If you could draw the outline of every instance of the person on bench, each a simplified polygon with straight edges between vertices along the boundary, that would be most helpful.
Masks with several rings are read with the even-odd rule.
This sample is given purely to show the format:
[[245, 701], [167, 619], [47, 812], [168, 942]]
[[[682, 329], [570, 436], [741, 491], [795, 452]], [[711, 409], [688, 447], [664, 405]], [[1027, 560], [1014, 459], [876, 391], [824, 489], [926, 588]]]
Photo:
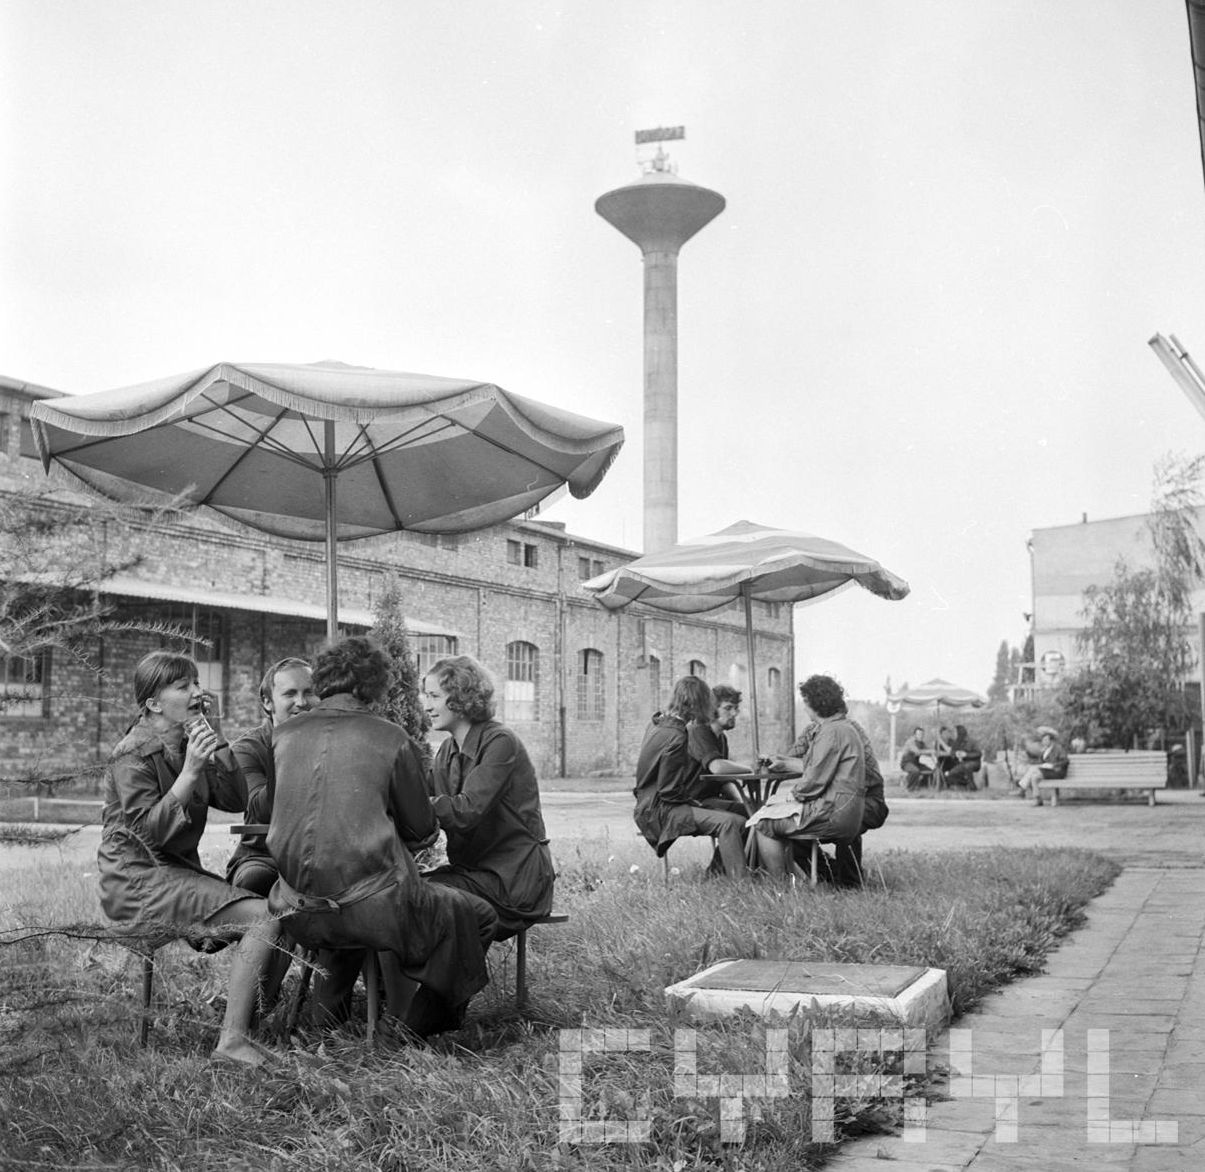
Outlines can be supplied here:
[[[862, 865], [862, 837], [865, 832], [881, 827], [887, 819], [889, 811], [885, 798], [883, 777], [868, 734], [859, 722], [849, 717], [847, 709], [843, 707], [842, 711], [861, 741], [864, 755], [866, 779], [861, 832], [853, 841], [836, 843], [833, 857], [822, 851], [818, 859], [818, 878], [839, 887], [855, 888], [863, 886], [864, 876]], [[818, 720], [807, 725], [784, 757], [776, 759], [776, 764], [801, 772], [813, 742], [822, 726]], [[810, 840], [794, 841], [792, 848], [796, 863], [804, 868], [810, 865]]]
[[748, 822], [759, 834], [759, 854], [770, 877], [782, 880], [788, 876], [793, 843], [798, 840], [851, 843], [861, 835], [867, 785], [866, 754], [862, 737], [848, 719], [843, 690], [834, 678], [824, 675], [812, 675], [799, 688], [806, 715], [819, 726], [801, 765], [803, 774], [786, 795], [780, 790]]
[[[260, 684], [260, 699], [265, 718], [259, 725], [244, 733], [231, 744], [231, 751], [246, 780], [247, 790], [246, 821], [255, 824], [270, 823], [275, 786], [275, 774], [272, 751], [274, 729], [295, 715], [308, 710], [318, 701], [312, 687], [312, 669], [306, 660], [291, 657], [280, 660], [267, 670]], [[267, 848], [265, 835], [244, 836], [228, 862], [226, 876], [228, 882], [267, 898], [278, 876], [278, 869]]]
[[450, 733], [436, 752], [428, 787], [433, 813], [447, 836], [448, 863], [425, 873], [426, 882], [468, 892], [490, 903], [497, 914], [496, 941], [509, 938], [552, 911], [555, 873], [543, 819], [536, 773], [522, 741], [509, 728], [495, 720], [495, 686], [483, 666], [470, 656], [454, 656], [438, 660], [423, 678], [423, 703], [433, 731]]
[[394, 1001], [389, 988], [394, 961], [384, 966], [391, 1011], [420, 1037], [460, 1027], [469, 999], [489, 983], [484, 952], [493, 938], [497, 917], [490, 904], [472, 893], [426, 882], [419, 874], [412, 852], [433, 840], [439, 828], [429, 800], [422, 757], [404, 728], [371, 712], [387, 690], [392, 665], [381, 649], [365, 636], [350, 636], [323, 648], [314, 660], [313, 681], [317, 706], [288, 720], [275, 731], [273, 746], [276, 787], [267, 845], [281, 872], [270, 896], [270, 909], [283, 917], [283, 929], [306, 946], [320, 950], [320, 963], [328, 974], [316, 987], [313, 1014], [317, 1024], [335, 1024], [347, 1018], [351, 991], [367, 950], [393, 955], [399, 974], [419, 987], [406, 990], [409, 1006]]
[[1062, 779], [1067, 776], [1069, 765], [1068, 754], [1059, 742], [1053, 729], [1047, 729], [1042, 732], [1041, 742], [1042, 750], [1039, 761], [1028, 768], [1018, 783], [1018, 794], [1023, 797], [1029, 796], [1037, 800], [1039, 796], [1038, 785], [1041, 781]]
[[139, 715], [114, 750], [108, 766], [101, 841], [97, 856], [103, 910], [109, 918], [127, 925], [132, 933], [144, 933], [147, 948], [181, 937], [199, 951], [213, 952], [236, 939], [223, 1022], [213, 1056], [218, 1059], [258, 1066], [264, 1056], [248, 1035], [260, 978], [275, 947], [280, 929], [266, 902], [252, 891], [231, 885], [202, 866], [198, 850], [210, 807], [233, 813], [246, 805], [246, 782], [223, 737], [207, 720], [197, 663], [187, 655], [155, 650], [139, 660], [134, 672], [134, 697]]
[[949, 752], [955, 761], [945, 772], [945, 781], [948, 788], [957, 788], [962, 787], [976, 791], [975, 775], [982, 766], [982, 750], [975, 740], [970, 736], [965, 726], [958, 724], [954, 728], [955, 735], [949, 746]]
[[704, 723], [712, 721], [716, 707], [711, 689], [702, 678], [690, 676], [677, 680], [667, 711], [655, 714], [641, 746], [636, 771], [634, 819], [640, 831], [659, 856], [663, 856], [678, 837], [708, 835], [715, 836], [725, 873], [731, 879], [748, 875], [743, 842], [744, 814], [732, 812], [727, 801], [714, 796], [707, 783], [700, 782], [701, 763], [690, 754], [688, 724], [693, 721]]
[[923, 727], [917, 726], [910, 737], [904, 743], [900, 759], [900, 767], [905, 775], [904, 785], [909, 792], [928, 785], [932, 777], [935, 758], [931, 750], [926, 746]]

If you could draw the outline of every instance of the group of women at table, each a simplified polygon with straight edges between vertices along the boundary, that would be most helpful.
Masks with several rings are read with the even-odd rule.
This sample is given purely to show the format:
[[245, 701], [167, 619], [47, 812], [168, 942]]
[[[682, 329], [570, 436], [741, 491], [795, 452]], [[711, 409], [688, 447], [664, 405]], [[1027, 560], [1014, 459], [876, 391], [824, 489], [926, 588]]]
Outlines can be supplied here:
[[[550, 911], [554, 876], [532, 763], [516, 735], [494, 719], [493, 683], [480, 664], [465, 655], [438, 660], [423, 678], [423, 702], [434, 731], [447, 733], [430, 766], [404, 729], [370, 711], [386, 693], [391, 667], [384, 653], [366, 637], [349, 637], [322, 649], [311, 669], [314, 704], [294, 698], [286, 720], [273, 708], [274, 667], [264, 679], [265, 725], [244, 737], [262, 759], [267, 745], [266, 775], [251, 797], [252, 816], [270, 824], [264, 851], [246, 853], [233, 862], [229, 878], [246, 877], [258, 891], [235, 885], [203, 868], [197, 851], [209, 809], [248, 810], [248, 780], [235, 753], [206, 719], [196, 663], [186, 656], [160, 650], [139, 661], [133, 678], [138, 717], [112, 753], [98, 862], [105, 914], [137, 931], [149, 947], [180, 937], [206, 951], [236, 942], [225, 1016], [214, 1054], [221, 1058], [255, 1065], [263, 1054], [248, 1035], [259, 986], [272, 961], [297, 941], [320, 952], [314, 1016], [327, 1021], [343, 1015], [365, 949], [385, 959], [390, 1008], [418, 1035], [459, 1025], [469, 999], [487, 984], [486, 949]], [[441, 828], [446, 833], [448, 864], [420, 875], [414, 853], [434, 842]], [[299, 694], [305, 691], [307, 664], [290, 659]]]

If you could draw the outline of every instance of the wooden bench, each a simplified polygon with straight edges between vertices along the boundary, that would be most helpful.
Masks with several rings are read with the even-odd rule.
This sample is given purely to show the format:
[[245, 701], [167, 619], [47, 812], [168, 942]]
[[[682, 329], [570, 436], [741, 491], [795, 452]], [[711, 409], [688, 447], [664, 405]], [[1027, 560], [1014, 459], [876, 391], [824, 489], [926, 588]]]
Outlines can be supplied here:
[[570, 916], [566, 913], [552, 912], [538, 920], [533, 921], [516, 934], [516, 1007], [520, 1012], [527, 1007], [527, 933], [531, 927], [549, 924], [562, 924], [568, 922]]
[[1037, 804], [1041, 805], [1043, 795], [1049, 793], [1052, 807], [1057, 805], [1060, 790], [1136, 790], [1148, 792], [1148, 805], [1155, 806], [1155, 791], [1167, 787], [1167, 757], [1163, 751], [1147, 751], [1133, 750], [1078, 754], [1070, 756], [1067, 777], [1060, 779], [1044, 779], [1038, 783]]

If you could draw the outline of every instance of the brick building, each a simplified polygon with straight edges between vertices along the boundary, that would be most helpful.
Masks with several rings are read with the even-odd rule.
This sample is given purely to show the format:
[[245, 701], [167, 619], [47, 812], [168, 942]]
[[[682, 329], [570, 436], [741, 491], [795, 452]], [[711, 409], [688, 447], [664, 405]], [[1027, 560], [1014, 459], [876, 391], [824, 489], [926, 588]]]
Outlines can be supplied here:
[[[580, 581], [631, 560], [636, 553], [568, 533], [563, 524], [530, 518], [451, 538], [405, 533], [340, 543], [340, 625], [347, 631], [365, 631], [373, 621], [373, 605], [390, 584], [397, 583], [420, 668], [443, 654], [466, 653], [481, 659], [498, 681], [499, 717], [517, 730], [543, 777], [630, 770], [651, 712], [664, 703], [675, 678], [689, 673], [747, 688], [744, 615], [736, 606], [702, 616], [673, 616], [637, 606], [608, 613], [580, 590]], [[184, 645], [200, 662], [203, 683], [220, 697], [228, 734], [258, 722], [257, 683], [267, 665], [288, 654], [312, 654], [326, 635], [323, 546], [284, 539], [193, 515], [118, 522], [103, 519], [72, 536], [71, 556], [96, 568], [101, 594], [122, 615], [188, 629], [199, 641]], [[33, 661], [0, 658], [0, 686], [11, 698], [0, 710], [0, 772], [9, 777], [44, 775], [83, 761], [102, 761], [131, 718], [133, 664], [150, 649], [181, 644], [167, 635], [120, 632], [96, 640], [84, 664], [50, 652]], [[794, 731], [792, 610], [788, 605], [754, 603], [762, 742], [775, 748], [789, 745]], [[0, 377], [0, 490], [11, 500], [32, 491], [28, 506], [52, 514], [56, 506], [22, 421], [31, 401], [58, 393]], [[735, 755], [749, 750], [748, 726], [744, 719], [732, 737]], [[131, 559], [137, 565], [100, 578]]]

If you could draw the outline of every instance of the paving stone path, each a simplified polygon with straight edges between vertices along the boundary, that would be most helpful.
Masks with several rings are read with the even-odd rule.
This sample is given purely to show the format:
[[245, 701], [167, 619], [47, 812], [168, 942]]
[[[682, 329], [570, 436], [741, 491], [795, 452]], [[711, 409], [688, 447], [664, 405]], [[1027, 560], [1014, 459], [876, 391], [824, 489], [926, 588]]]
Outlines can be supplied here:
[[[930, 1069], [949, 1066], [948, 1099], [928, 1105], [923, 1141], [899, 1136], [865, 1138], [843, 1145], [826, 1167], [838, 1172], [922, 1172], [1090, 1169], [1123, 1169], [1145, 1172], [1205, 1169], [1205, 965], [1201, 964], [1205, 925], [1205, 801], [1185, 793], [1163, 807], [1163, 825], [1136, 816], [1124, 841], [1114, 840], [1116, 812], [1138, 815], [1138, 807], [1073, 806], [1073, 826], [1081, 845], [1114, 850], [1127, 867], [1110, 889], [1090, 905], [1087, 924], [1053, 952], [1044, 972], [995, 993], [929, 1048]], [[1014, 840], [1035, 824], [1024, 814], [1006, 839]], [[1063, 815], [1063, 807], [1034, 813]]]

